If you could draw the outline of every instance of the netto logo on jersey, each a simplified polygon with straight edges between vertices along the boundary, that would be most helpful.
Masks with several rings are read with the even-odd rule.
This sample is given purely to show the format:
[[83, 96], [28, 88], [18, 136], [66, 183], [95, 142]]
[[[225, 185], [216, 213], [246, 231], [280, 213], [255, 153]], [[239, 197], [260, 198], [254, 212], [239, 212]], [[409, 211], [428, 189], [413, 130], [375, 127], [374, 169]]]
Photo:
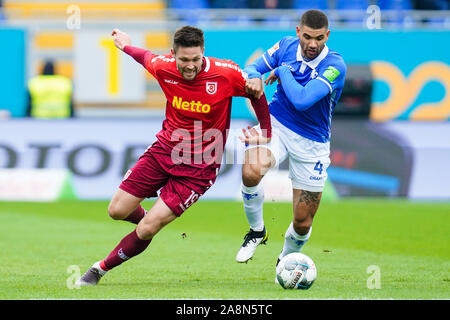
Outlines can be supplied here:
[[188, 111], [202, 113], [209, 113], [211, 108], [210, 105], [206, 104], [202, 104], [202, 102], [201, 101], [197, 101], [191, 100], [190, 102], [186, 101], [185, 101], [180, 97], [175, 96], [173, 97], [172, 106], [177, 109]]

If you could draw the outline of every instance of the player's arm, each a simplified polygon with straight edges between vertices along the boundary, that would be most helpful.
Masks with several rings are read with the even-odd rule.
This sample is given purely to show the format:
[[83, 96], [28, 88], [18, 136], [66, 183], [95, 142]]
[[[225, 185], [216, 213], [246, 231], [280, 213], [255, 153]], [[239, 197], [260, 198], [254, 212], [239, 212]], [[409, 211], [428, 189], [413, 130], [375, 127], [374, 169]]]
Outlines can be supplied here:
[[[260, 96], [256, 96], [248, 93], [245, 88], [247, 75], [239, 69], [228, 69], [224, 69], [224, 74], [228, 80], [231, 89], [230, 96], [245, 97], [249, 99], [255, 112], [256, 117], [260, 125], [261, 131], [261, 135], [246, 135], [245, 130], [243, 128], [245, 139], [248, 141], [243, 141], [250, 144], [268, 143], [271, 140], [272, 132], [269, 109], [266, 97], [264, 93]], [[231, 60], [230, 63], [235, 64]]]
[[257, 144], [266, 143], [270, 142], [272, 136], [272, 132], [270, 116], [269, 108], [265, 94], [263, 94], [260, 98], [252, 97], [254, 96], [249, 96], [250, 101], [255, 112], [256, 117], [260, 125], [262, 135], [258, 136], [252, 135], [253, 137], [247, 136], [245, 130], [243, 130], [244, 135], [247, 140], [241, 140], [247, 143], [252, 144]]
[[302, 111], [306, 110], [320, 100], [330, 93], [330, 87], [323, 81], [317, 78], [310, 81], [304, 86], [300, 85], [295, 79], [290, 70], [286, 66], [282, 66], [274, 69], [274, 76], [279, 78], [281, 81], [281, 85], [287, 96], [290, 101], [298, 111]]
[[260, 78], [261, 80], [262, 75], [272, 70], [274, 68], [270, 66], [270, 65], [266, 57], [264, 56], [267, 54], [263, 54], [263, 55], [256, 59], [253, 63], [248, 66], [244, 68], [244, 73], [245, 71], [248, 75], [249, 80], [250, 79], [255, 78]]
[[251, 64], [245, 68], [244, 67], [244, 71], [248, 76], [246, 83], [246, 92], [255, 96], [259, 98], [263, 95], [264, 91], [262, 80], [262, 74], [270, 71], [271, 69], [265, 60], [264, 55], [263, 55], [258, 58]]
[[248, 74], [248, 79], [246, 82], [246, 89], [247, 93], [254, 95], [257, 97], [261, 97], [263, 93], [262, 75], [272, 70], [277, 66], [278, 57], [279, 41], [273, 47], [268, 50], [251, 64], [245, 68], [244, 67], [244, 72]]

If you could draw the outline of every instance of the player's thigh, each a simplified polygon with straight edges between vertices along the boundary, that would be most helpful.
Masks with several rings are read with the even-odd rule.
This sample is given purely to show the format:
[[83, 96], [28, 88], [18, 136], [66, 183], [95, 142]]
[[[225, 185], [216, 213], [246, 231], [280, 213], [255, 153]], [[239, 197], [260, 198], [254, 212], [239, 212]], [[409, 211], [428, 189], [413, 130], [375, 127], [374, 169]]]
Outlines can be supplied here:
[[144, 217], [139, 223], [136, 230], [139, 238], [144, 240], [148, 240], [152, 238], [166, 225], [177, 218], [173, 211], [164, 203], [160, 197], [159, 197], [154, 204], [148, 211]]
[[119, 188], [115, 193], [112, 198], [109, 204], [108, 208], [108, 212], [111, 217], [115, 219], [123, 219], [127, 217], [130, 213], [136, 209], [136, 208], [144, 198], [137, 197]]
[[212, 180], [196, 178], [195, 174], [194, 172], [192, 177], [172, 177], [161, 190], [160, 197], [165, 204], [173, 211], [175, 215], [179, 217], [190, 207], [199, 200], [199, 198], [214, 184], [216, 177], [212, 178]]
[[328, 177], [327, 173], [327, 169], [330, 163], [328, 156], [321, 159], [305, 160], [300, 160], [290, 157], [289, 160], [289, 177], [291, 180], [293, 189], [304, 190], [312, 192], [322, 192], [325, 186], [326, 181]]
[[168, 179], [168, 174], [160, 165], [161, 159], [157, 159], [154, 155], [145, 153], [130, 170], [128, 170], [119, 186], [118, 190], [111, 201], [108, 210], [111, 217], [115, 219], [124, 219], [132, 212], [143, 199], [153, 197], [157, 197], [157, 191], [165, 184]]
[[291, 157], [289, 160], [289, 178], [291, 179], [293, 190], [293, 194], [294, 224], [296, 221], [300, 224], [310, 225], [314, 216], [318, 209], [324, 187], [326, 182], [327, 176], [326, 170], [329, 165], [329, 160], [326, 156], [318, 160], [301, 161]]

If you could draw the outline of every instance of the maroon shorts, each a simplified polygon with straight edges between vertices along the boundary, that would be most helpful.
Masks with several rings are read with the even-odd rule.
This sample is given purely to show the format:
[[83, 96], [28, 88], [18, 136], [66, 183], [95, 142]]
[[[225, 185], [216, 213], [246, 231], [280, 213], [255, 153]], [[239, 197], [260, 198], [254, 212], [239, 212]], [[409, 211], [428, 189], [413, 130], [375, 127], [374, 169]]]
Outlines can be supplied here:
[[173, 163], [171, 156], [171, 149], [157, 141], [139, 158], [139, 159], [132, 169], [128, 170], [120, 184], [119, 188], [139, 198], [148, 198], [158, 196], [158, 190], [160, 190], [160, 197], [169, 208], [178, 216], [194, 203], [212, 186], [216, 179], [218, 171], [217, 166], [193, 167], [182, 163], [178, 164]]

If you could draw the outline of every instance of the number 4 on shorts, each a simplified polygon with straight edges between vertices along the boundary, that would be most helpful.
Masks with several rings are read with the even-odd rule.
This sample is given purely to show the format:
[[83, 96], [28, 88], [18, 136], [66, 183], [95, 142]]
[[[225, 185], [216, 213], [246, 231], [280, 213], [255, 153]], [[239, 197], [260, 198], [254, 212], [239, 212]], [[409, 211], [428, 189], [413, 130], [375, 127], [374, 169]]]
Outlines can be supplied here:
[[315, 171], [319, 171], [319, 175], [321, 175], [323, 170], [323, 165], [320, 161], [320, 159], [315, 165], [314, 169]]

